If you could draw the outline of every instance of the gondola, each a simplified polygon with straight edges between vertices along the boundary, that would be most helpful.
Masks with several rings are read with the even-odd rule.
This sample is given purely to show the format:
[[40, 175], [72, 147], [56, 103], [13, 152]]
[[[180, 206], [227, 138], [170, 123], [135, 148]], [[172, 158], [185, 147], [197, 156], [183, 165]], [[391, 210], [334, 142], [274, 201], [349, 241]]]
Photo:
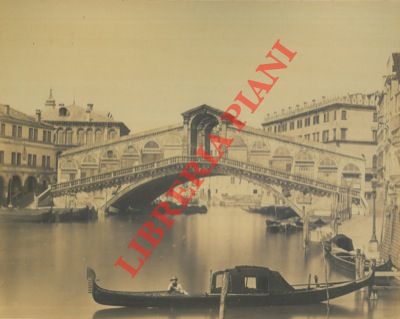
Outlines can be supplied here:
[[324, 284], [289, 285], [279, 272], [273, 271], [265, 267], [249, 266], [237, 266], [234, 268], [212, 273], [210, 293], [184, 295], [172, 293], [165, 291], [133, 292], [115, 291], [106, 289], [99, 286], [96, 281], [96, 275], [93, 269], [87, 268], [87, 275], [89, 292], [97, 303], [105, 305], [141, 308], [154, 307], [158, 308], [199, 307], [211, 308], [219, 306], [223, 273], [228, 272], [228, 293], [225, 300], [227, 306], [243, 307], [251, 306], [289, 305], [310, 304], [319, 303], [331, 299], [346, 295], [362, 288], [373, 284], [374, 276], [374, 270], [370, 271], [366, 277], [352, 281], [346, 281]]
[[[356, 255], [355, 254], [353, 244], [351, 239], [344, 235], [339, 234], [330, 240], [324, 242], [324, 250], [330, 261], [335, 265], [341, 269], [351, 274], [355, 274]], [[375, 271], [379, 272], [382, 271], [391, 271], [393, 264], [390, 257], [386, 262], [375, 265]], [[366, 272], [369, 268], [370, 261], [368, 259], [365, 264], [364, 269]]]

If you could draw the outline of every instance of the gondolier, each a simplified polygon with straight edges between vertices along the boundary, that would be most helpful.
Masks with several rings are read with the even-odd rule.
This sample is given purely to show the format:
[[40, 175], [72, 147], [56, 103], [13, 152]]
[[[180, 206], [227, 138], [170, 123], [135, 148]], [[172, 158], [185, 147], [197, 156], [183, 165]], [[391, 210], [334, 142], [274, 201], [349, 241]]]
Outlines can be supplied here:
[[174, 276], [170, 279], [170, 283], [167, 290], [168, 290], [169, 293], [178, 293], [187, 295], [188, 293], [182, 288], [181, 284], [178, 283], [178, 278], [175, 276]]

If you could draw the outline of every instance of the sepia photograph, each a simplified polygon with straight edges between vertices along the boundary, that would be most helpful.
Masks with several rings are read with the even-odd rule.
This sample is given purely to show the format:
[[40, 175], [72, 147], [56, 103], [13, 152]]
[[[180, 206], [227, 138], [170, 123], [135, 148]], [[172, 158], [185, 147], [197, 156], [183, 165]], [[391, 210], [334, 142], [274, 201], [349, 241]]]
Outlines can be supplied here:
[[327, 319], [397, 319], [400, 307], [400, 1], [168, 0], [0, 0], [0, 319], [245, 319]]

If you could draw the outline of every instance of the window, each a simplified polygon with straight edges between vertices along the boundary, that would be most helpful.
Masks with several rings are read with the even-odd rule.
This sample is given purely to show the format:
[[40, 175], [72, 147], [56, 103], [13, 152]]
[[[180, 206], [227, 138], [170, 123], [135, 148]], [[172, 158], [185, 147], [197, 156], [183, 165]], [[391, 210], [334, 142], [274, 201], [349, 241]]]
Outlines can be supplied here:
[[334, 114], [334, 120], [338, 119], [337, 118], [337, 112], [335, 109]]
[[347, 136], [346, 137], [347, 133], [347, 129], [345, 128], [341, 128], [341, 140], [346, 140]]
[[311, 123], [310, 118], [311, 117], [309, 117], [305, 119], [305, 127], [310, 126], [310, 121]]
[[377, 168], [377, 156], [375, 155], [373, 155], [372, 162], [372, 168], [375, 169]]
[[22, 126], [18, 126], [18, 132], [17, 137], [20, 138], [22, 137]]
[[51, 143], [51, 131], [47, 130], [43, 130], [43, 139], [42, 139], [44, 143]]
[[17, 136], [17, 126], [16, 125], [12, 125], [12, 137], [16, 138]]
[[302, 128], [302, 123], [303, 123], [302, 119], [298, 119], [300, 120], [297, 120], [297, 128]]
[[0, 151], [0, 164], [4, 164], [4, 151]]
[[42, 168], [50, 168], [50, 156], [47, 156], [43, 155], [42, 158]]
[[253, 194], [257, 194], [258, 192], [258, 190], [257, 189], [253, 189]]
[[304, 137], [308, 142], [310, 139], [310, 134], [305, 134]]
[[374, 142], [377, 142], [377, 130], [372, 130], [372, 138]]
[[290, 130], [294, 130], [295, 126], [295, 124], [293, 120], [291, 123], [290, 121]]
[[274, 133], [278, 132], [277, 131], [277, 126], [274, 126]]
[[5, 136], [5, 123], [1, 123], [0, 132], [0, 136]]
[[341, 120], [347, 120], [347, 114], [346, 110], [342, 110], [341, 113]]
[[378, 114], [379, 113], [375, 112], [373, 114], [373, 122], [378, 122]]
[[77, 141], [78, 145], [80, 145], [84, 144], [84, 131], [83, 129], [79, 129], [77, 133]]
[[336, 141], [336, 128], [334, 128], [333, 131], [333, 140]]
[[29, 137], [28, 137], [30, 141], [37, 141], [38, 137], [38, 129], [36, 128], [29, 128]]
[[251, 289], [255, 289], [257, 288], [256, 281], [256, 277], [245, 277], [245, 287]]
[[324, 122], [328, 122], [329, 120], [329, 112], [325, 112], [324, 115]]
[[28, 154], [28, 166], [31, 167], [36, 167], [37, 157], [37, 155], [33, 154]]
[[12, 153], [11, 160], [11, 164], [14, 165], [21, 165], [21, 153], [13, 152]]
[[313, 125], [319, 124], [319, 115], [314, 115], [313, 118]]
[[324, 142], [324, 143], [329, 141], [329, 132], [328, 130], [324, 130], [322, 133], [322, 142]]
[[67, 129], [66, 132], [66, 144], [68, 145], [72, 145], [73, 133], [71, 129]]
[[67, 108], [63, 107], [62, 106], [59, 110], [59, 116], [65, 117], [66, 115], [67, 117], [67, 112], [68, 114]]
[[315, 132], [314, 134], [313, 132], [313, 141], [315, 141], [319, 142], [319, 132]]

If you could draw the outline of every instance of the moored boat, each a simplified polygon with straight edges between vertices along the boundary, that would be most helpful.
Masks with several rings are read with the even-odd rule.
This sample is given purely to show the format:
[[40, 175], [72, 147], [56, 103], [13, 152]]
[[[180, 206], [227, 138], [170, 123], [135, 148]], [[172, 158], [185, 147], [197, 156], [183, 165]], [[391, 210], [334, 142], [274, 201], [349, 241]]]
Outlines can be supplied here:
[[205, 307], [209, 308], [219, 306], [222, 278], [227, 271], [229, 279], [228, 293], [225, 299], [228, 306], [242, 307], [251, 306], [288, 305], [309, 304], [318, 303], [348, 294], [367, 286], [372, 286], [374, 277], [374, 270], [370, 271], [366, 277], [356, 280], [322, 284], [291, 285], [277, 272], [265, 267], [249, 266], [236, 266], [238, 267], [212, 273], [210, 293], [196, 294], [178, 294], [165, 291], [131, 292], [109, 290], [99, 286], [96, 281], [96, 275], [93, 269], [87, 268], [87, 275], [89, 290], [96, 302], [104, 305], [142, 308], [151, 307], [167, 308], [182, 307]]
[[[342, 234], [340, 234], [327, 241], [324, 242], [324, 250], [330, 261], [339, 268], [349, 273], [354, 274], [356, 270], [356, 251], [355, 253], [352, 240], [348, 237]], [[383, 271], [391, 271], [393, 264], [390, 258], [387, 261], [376, 264], [375, 270], [378, 272]], [[370, 262], [371, 261], [367, 260], [364, 267], [364, 271], [368, 271]]]

